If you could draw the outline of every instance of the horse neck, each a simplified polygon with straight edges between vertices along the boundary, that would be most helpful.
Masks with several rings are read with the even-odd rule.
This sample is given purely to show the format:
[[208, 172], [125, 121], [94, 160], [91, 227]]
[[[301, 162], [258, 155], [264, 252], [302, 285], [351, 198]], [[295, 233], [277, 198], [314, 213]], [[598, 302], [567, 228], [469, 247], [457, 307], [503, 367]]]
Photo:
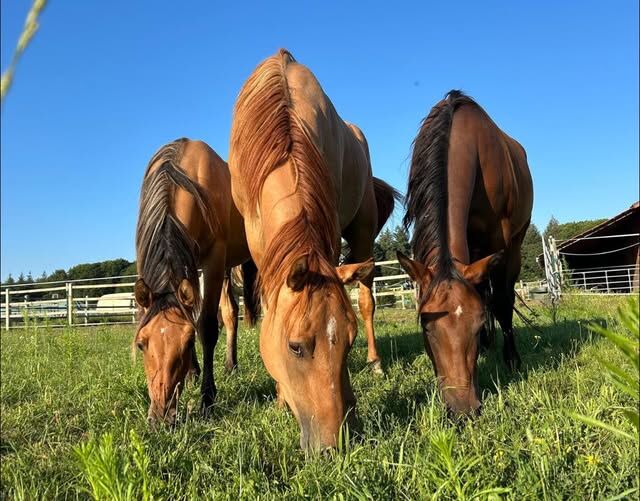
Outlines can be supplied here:
[[475, 163], [458, 161], [455, 165], [448, 164], [447, 181], [447, 243], [449, 251], [452, 257], [463, 263], [468, 264], [470, 259], [467, 232], [469, 216], [474, 189], [476, 174], [476, 168]]
[[278, 237], [279, 232], [288, 221], [299, 215], [303, 208], [300, 196], [297, 192], [295, 173], [290, 163], [286, 162], [268, 176], [261, 191], [259, 216], [262, 233], [262, 240], [266, 249], [272, 240]]
[[465, 264], [469, 264], [469, 248], [467, 234], [468, 211], [455, 206], [455, 204], [450, 204], [448, 210], [448, 218], [447, 222], [448, 230], [448, 239], [447, 244], [449, 252], [453, 258]]

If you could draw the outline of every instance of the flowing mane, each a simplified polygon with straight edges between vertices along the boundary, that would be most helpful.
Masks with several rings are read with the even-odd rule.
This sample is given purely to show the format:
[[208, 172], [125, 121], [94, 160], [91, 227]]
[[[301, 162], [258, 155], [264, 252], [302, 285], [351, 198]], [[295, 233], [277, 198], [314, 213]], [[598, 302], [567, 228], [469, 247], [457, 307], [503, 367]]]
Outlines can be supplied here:
[[402, 222], [406, 229], [413, 224], [413, 234], [411, 244], [415, 259], [431, 267], [433, 274], [429, 287], [423, 293], [426, 298], [442, 280], [458, 277], [448, 245], [447, 213], [448, 201], [448, 187], [447, 183], [449, 136], [454, 113], [459, 105], [466, 103], [478, 104], [459, 90], [451, 90], [444, 99], [435, 105], [422, 123], [418, 135], [414, 141], [406, 201], [406, 214]]
[[267, 297], [271, 297], [286, 280], [288, 274], [296, 260], [307, 254], [310, 274], [314, 278], [308, 285], [307, 290], [338, 279], [333, 264], [339, 232], [336, 214], [337, 210], [336, 191], [331, 174], [322, 156], [293, 105], [286, 76], [286, 66], [296, 61], [288, 51], [281, 49], [278, 53], [262, 62], [245, 83], [236, 102], [231, 138], [230, 164], [234, 165], [246, 181], [246, 193], [252, 204], [249, 210], [255, 215], [259, 209], [260, 193], [267, 178], [274, 170], [288, 162], [294, 168], [296, 183], [296, 194], [300, 196], [302, 206], [299, 215], [285, 224], [279, 231], [278, 236], [270, 242], [264, 254], [268, 257], [260, 272], [260, 285]]
[[[153, 302], [139, 323], [139, 330], [159, 312], [174, 307], [179, 308], [186, 318], [194, 323], [200, 308], [201, 300], [197, 266], [199, 249], [197, 243], [188, 233], [187, 229], [177, 218], [172, 210], [172, 204], [176, 188], [181, 188], [186, 191], [193, 197], [202, 216], [214, 235], [219, 234], [221, 226], [219, 221], [210, 210], [206, 195], [201, 187], [185, 173], [180, 164], [186, 139], [182, 138], [163, 146], [151, 159], [146, 170], [141, 192], [140, 207], [136, 233], [136, 248], [138, 273], [152, 292]], [[191, 282], [195, 295], [195, 306], [192, 313], [187, 313], [174, 294], [184, 278]], [[159, 163], [161, 165], [151, 172], [151, 167]]]

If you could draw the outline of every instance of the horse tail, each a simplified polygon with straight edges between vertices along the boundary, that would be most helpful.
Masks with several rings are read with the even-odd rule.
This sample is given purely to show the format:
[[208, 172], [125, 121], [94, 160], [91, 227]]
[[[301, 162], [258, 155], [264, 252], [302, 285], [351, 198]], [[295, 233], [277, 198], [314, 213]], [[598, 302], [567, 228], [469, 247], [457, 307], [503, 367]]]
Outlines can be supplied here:
[[373, 177], [373, 185], [377, 207], [378, 223], [376, 235], [380, 232], [390, 216], [393, 212], [395, 206], [395, 202], [402, 203], [403, 199], [402, 195], [390, 185], [379, 178]]
[[254, 326], [257, 322], [260, 312], [260, 298], [256, 287], [258, 270], [253, 260], [249, 260], [241, 265], [242, 269], [243, 281], [244, 317], [246, 325], [250, 327]]
[[319, 276], [336, 273], [330, 262], [335, 254], [338, 231], [336, 191], [331, 173], [302, 120], [294, 108], [288, 86], [286, 70], [295, 60], [288, 51], [281, 49], [278, 53], [262, 62], [247, 80], [240, 92], [235, 107], [231, 134], [229, 163], [232, 169], [236, 169], [246, 181], [243, 188], [250, 203], [250, 214], [257, 214], [261, 191], [268, 176], [278, 168], [288, 162], [293, 169], [296, 180], [296, 193], [300, 196], [301, 206], [300, 214], [284, 225], [278, 238], [272, 240], [265, 252], [269, 257], [260, 271], [261, 284], [268, 296], [283, 282], [296, 259], [303, 255], [308, 255], [310, 270]]

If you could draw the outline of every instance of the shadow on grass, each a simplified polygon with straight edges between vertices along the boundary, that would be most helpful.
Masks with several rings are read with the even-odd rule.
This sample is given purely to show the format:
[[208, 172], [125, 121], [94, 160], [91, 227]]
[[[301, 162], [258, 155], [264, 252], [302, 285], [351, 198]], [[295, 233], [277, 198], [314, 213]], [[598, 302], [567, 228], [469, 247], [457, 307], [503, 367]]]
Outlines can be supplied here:
[[[586, 327], [588, 321], [564, 320], [554, 325], [538, 326], [542, 334], [529, 327], [516, 327], [516, 341], [523, 365], [519, 371], [510, 371], [503, 362], [502, 353], [503, 338], [499, 328], [493, 346], [480, 355], [478, 365], [479, 384], [481, 392], [497, 393], [496, 383], [503, 389], [514, 383], [527, 379], [532, 371], [553, 370], [564, 360], [574, 357], [580, 350], [583, 344], [588, 343], [592, 337]], [[403, 370], [418, 370], [416, 361], [421, 357], [427, 358], [419, 326], [408, 324], [405, 319], [395, 323], [384, 322], [378, 323], [377, 347], [386, 371], [401, 365]], [[261, 406], [273, 405], [275, 397], [275, 384], [272, 379], [259, 377], [246, 379], [247, 373], [234, 373], [220, 377], [216, 375], [218, 394], [213, 410], [209, 417], [215, 420], [227, 415], [240, 405], [253, 402]], [[430, 373], [426, 374], [424, 386], [415, 385], [403, 386], [400, 379], [387, 391], [379, 409], [381, 414], [404, 422], [413, 416], [417, 407], [430, 403], [433, 398], [435, 384], [431, 362], [427, 361]], [[366, 360], [367, 344], [364, 336], [359, 336], [349, 357], [349, 367], [352, 374], [369, 370]], [[395, 332], [387, 333], [389, 327], [395, 328]], [[589, 321], [602, 321], [602, 319], [590, 319]]]
[[[502, 353], [503, 337], [499, 328], [493, 346], [481, 353], [478, 363], [478, 378], [481, 393], [494, 394], [516, 382], [526, 380], [532, 372], [556, 369], [562, 362], [574, 357], [580, 352], [582, 346], [591, 342], [592, 336], [587, 327], [588, 322], [604, 322], [603, 318], [594, 318], [587, 321], [565, 320], [553, 325], [537, 326], [543, 333], [528, 327], [516, 327], [516, 341], [523, 365], [520, 370], [512, 371], [504, 364]], [[384, 362], [385, 370], [397, 363], [402, 364], [407, 370], [414, 366], [414, 362], [420, 357], [427, 357], [419, 329], [416, 325], [415, 331], [386, 336], [382, 336], [377, 348]], [[413, 387], [407, 392], [405, 388], [401, 395], [397, 387], [391, 388], [383, 404], [384, 408], [380, 410], [383, 415], [392, 415], [402, 421], [408, 420], [414, 413], [415, 408], [431, 401], [435, 386], [435, 381], [431, 372], [431, 385], [425, 388]], [[427, 364], [433, 372], [430, 359]]]

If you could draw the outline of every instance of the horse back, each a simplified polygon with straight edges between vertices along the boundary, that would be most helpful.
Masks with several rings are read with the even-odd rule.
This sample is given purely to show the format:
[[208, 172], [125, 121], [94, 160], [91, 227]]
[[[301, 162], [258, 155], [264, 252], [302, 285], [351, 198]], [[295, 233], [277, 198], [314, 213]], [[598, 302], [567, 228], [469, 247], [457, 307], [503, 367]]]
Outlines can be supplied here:
[[326, 164], [332, 176], [337, 196], [340, 225], [343, 229], [352, 220], [359, 208], [372, 178], [368, 146], [365, 136], [356, 125], [343, 121], [318, 81], [311, 71], [300, 63], [290, 63], [287, 67], [286, 77], [293, 107], [297, 115], [301, 120], [318, 150], [322, 152]]
[[[214, 241], [219, 240], [226, 240], [230, 233], [230, 214], [233, 203], [231, 199], [230, 175], [227, 163], [208, 145], [204, 141], [186, 139], [183, 143], [179, 166], [186, 175], [200, 186], [206, 196], [208, 214], [203, 214], [199, 208], [194, 197], [190, 193], [178, 186], [175, 187], [171, 203], [171, 209], [174, 215], [185, 227], [190, 235], [197, 243], [200, 250], [200, 260], [208, 253]], [[219, 224], [212, 228], [208, 221], [215, 221]], [[152, 165], [149, 170], [150, 174], [158, 166]]]
[[[456, 111], [452, 125], [452, 148], [464, 142], [467, 152], [457, 156], [462, 157], [466, 154], [469, 160], [467, 178], [474, 180], [473, 191], [468, 210], [469, 216], [468, 225], [470, 234], [483, 233], [489, 237], [493, 236], [493, 242], [486, 242], [489, 247], [501, 247], [510, 245], [512, 238], [529, 224], [533, 201], [533, 187], [525, 150], [518, 142], [503, 132], [480, 106], [474, 103], [462, 104]], [[449, 172], [454, 176], [465, 168], [454, 167]], [[456, 135], [461, 139], [454, 142]]]

